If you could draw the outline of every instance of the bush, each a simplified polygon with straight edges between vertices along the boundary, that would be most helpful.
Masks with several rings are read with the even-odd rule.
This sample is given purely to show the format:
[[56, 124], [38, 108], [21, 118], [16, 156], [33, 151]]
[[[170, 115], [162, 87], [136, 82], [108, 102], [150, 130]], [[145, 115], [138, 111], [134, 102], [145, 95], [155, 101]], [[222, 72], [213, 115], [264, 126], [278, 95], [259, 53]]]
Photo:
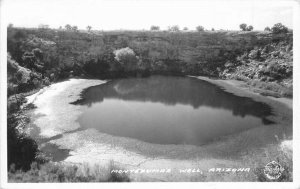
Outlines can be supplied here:
[[202, 26], [197, 26], [196, 29], [198, 32], [203, 31], [204, 31], [204, 27]]
[[263, 30], [266, 31], [270, 31], [272, 30], [268, 27], [267, 27]]
[[38, 153], [38, 147], [36, 142], [25, 134], [23, 132], [25, 125], [28, 124], [29, 120], [27, 117], [22, 114], [22, 110], [20, 108], [21, 104], [25, 102], [25, 99], [23, 95], [15, 95], [8, 99], [7, 108], [8, 113], [7, 118], [7, 161], [8, 169], [13, 165], [15, 169], [29, 170], [31, 164], [35, 159], [35, 158]]
[[249, 25], [246, 29], [246, 31], [252, 31], [253, 30], [253, 26]]
[[247, 25], [248, 24], [243, 23], [241, 24], [239, 25], [241, 26], [239, 26], [242, 31], [246, 31]]
[[288, 28], [281, 23], [278, 23], [274, 25], [271, 30], [273, 34], [274, 32], [274, 34], [287, 33], [288, 32]]
[[33, 84], [35, 88], [40, 88], [42, 85], [42, 81], [41, 81], [36, 78], [35, 77], [32, 81]]
[[34, 183], [49, 182], [53, 183], [54, 182], [129, 182], [130, 180], [128, 174], [122, 174], [110, 171], [116, 169], [120, 169], [114, 165], [109, 165], [109, 168], [100, 167], [99, 165], [94, 165], [92, 168], [88, 165], [72, 165], [68, 164], [54, 163], [50, 162], [43, 164], [37, 162], [33, 162], [30, 167], [29, 171], [15, 170], [14, 166], [11, 166], [8, 173], [8, 182], [29, 182]]
[[135, 55], [134, 51], [128, 47], [120, 49], [114, 51], [115, 57], [116, 60], [121, 63], [121, 64], [125, 69], [126, 71], [130, 71], [138, 69], [137, 68], [137, 62], [138, 60], [136, 56]]
[[51, 83], [48, 77], [45, 77], [43, 80], [43, 84], [47, 86], [49, 86]]
[[273, 77], [274, 79], [279, 80], [289, 77], [291, 73], [290, 74], [290, 70], [289, 67], [282, 65], [281, 65], [276, 62], [271, 62], [266, 68], [262, 70], [263, 74], [267, 76]]
[[249, 25], [248, 27], [247, 24], [243, 23], [244, 24], [240, 24], [240, 26], [239, 26], [242, 31], [252, 31], [253, 30], [253, 26]]
[[260, 91], [261, 94], [264, 95], [278, 97], [287, 97], [289, 98], [293, 96], [293, 89], [291, 88], [286, 87], [281, 85], [274, 82], [261, 81], [257, 80], [251, 80], [247, 83], [251, 86], [261, 89], [266, 91]]
[[160, 29], [160, 27], [158, 26], [151, 26], [150, 30], [155, 31], [161, 30]]
[[27, 69], [22, 67], [19, 67], [19, 68], [16, 74], [15, 74], [17, 81], [19, 84], [23, 83], [27, 83], [30, 79], [30, 72], [31, 74], [30, 70]]
[[180, 29], [181, 28], [177, 25], [173, 25], [175, 26], [169, 26], [168, 29], [169, 31], [174, 32], [178, 32]]
[[255, 49], [251, 51], [250, 52], [248, 56], [250, 59], [259, 59], [261, 54], [261, 53], [259, 49]]

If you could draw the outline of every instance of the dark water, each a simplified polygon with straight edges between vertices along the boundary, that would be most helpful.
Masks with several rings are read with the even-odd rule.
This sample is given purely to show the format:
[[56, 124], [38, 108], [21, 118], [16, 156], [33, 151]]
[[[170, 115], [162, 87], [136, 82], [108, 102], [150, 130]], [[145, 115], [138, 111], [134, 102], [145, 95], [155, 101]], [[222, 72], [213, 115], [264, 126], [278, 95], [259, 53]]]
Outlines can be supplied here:
[[147, 142], [161, 144], [183, 144], [202, 145], [218, 138], [263, 125], [272, 124], [265, 117], [272, 114], [269, 106], [244, 97], [239, 97], [224, 91], [220, 88], [207, 82], [193, 78], [181, 77], [157, 76], [152, 76], [148, 78], [137, 78], [114, 80], [102, 85], [91, 87], [85, 90], [82, 94], [82, 99], [73, 103], [88, 106], [87, 110], [78, 118], [78, 120], [82, 128], [95, 128], [101, 132], [117, 136], [135, 138]]

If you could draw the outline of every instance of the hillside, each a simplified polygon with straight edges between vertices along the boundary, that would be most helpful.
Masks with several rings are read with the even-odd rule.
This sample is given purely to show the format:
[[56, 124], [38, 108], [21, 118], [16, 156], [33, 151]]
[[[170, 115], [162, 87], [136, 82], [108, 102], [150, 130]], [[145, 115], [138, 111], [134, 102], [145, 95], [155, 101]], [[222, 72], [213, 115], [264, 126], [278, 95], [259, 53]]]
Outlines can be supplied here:
[[[19, 66], [24, 67], [32, 71], [27, 82], [23, 82], [21, 87], [16, 88], [20, 92], [37, 87], [45, 83], [73, 76], [83, 76], [105, 78], [148, 75], [152, 73], [164, 74], [197, 75], [202, 75], [225, 78], [248, 80], [257, 79], [261, 81], [275, 82], [285, 87], [291, 87], [293, 35], [292, 33], [282, 34], [273, 34], [269, 32], [206, 31], [200, 32], [133, 31], [87, 32], [61, 30], [8, 28], [8, 45], [9, 61], [15, 61]], [[133, 59], [127, 56], [123, 62], [118, 60], [115, 56], [116, 50], [127, 48], [133, 51]], [[17, 82], [9, 79], [12, 88], [17, 86]], [[252, 77], [255, 71], [261, 73], [258, 77]], [[283, 96], [290, 96], [284, 92]]]

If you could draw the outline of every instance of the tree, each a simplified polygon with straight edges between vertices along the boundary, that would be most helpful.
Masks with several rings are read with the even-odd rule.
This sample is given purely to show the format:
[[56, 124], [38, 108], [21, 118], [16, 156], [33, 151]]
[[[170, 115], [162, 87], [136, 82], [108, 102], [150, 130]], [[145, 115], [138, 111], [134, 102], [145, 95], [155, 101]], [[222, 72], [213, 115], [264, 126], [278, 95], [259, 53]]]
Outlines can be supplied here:
[[188, 27], [184, 27], [183, 30], [187, 31], [188, 29]]
[[242, 31], [252, 31], [253, 30], [253, 26], [251, 25], [247, 26], [247, 24], [243, 23], [241, 24], [239, 25], [241, 26], [239, 26]]
[[239, 26], [242, 31], [246, 31], [247, 25], [248, 24], [243, 23], [241, 24], [239, 25], [241, 26]]
[[215, 31], [214, 27], [213, 29], [212, 27], [211, 31]]
[[169, 26], [168, 29], [169, 31], [174, 32], [178, 32], [180, 29], [178, 25], [173, 25], [175, 26]]
[[136, 56], [134, 51], [131, 48], [127, 47], [125, 48], [119, 49], [114, 51], [115, 57], [116, 60], [123, 66], [126, 71], [131, 71], [136, 69], [137, 67], [137, 62], [138, 60]]
[[69, 24], [65, 25], [65, 27], [66, 30], [71, 30], [72, 28], [73, 27]]
[[270, 31], [272, 30], [268, 27], [267, 27], [263, 30], [266, 31]]
[[204, 31], [204, 27], [199, 25], [199, 26], [196, 27], [196, 29], [198, 32], [203, 31]]
[[287, 33], [288, 32], [288, 28], [281, 23], [278, 23], [274, 25], [271, 30], [273, 34], [274, 32], [274, 34]]
[[252, 31], [253, 30], [253, 26], [251, 25], [249, 25], [246, 29], [246, 31]]
[[154, 26], [154, 25], [150, 27], [150, 30], [155, 31], [161, 30], [160, 29], [160, 27], [158, 26]]
[[9, 23], [8, 26], [8, 28], [13, 28], [13, 24], [11, 23]]
[[86, 27], [89, 32], [91, 31], [92, 27], [90, 26], [88, 26]]
[[77, 26], [73, 26], [72, 29], [74, 31], [78, 31], [78, 27]]

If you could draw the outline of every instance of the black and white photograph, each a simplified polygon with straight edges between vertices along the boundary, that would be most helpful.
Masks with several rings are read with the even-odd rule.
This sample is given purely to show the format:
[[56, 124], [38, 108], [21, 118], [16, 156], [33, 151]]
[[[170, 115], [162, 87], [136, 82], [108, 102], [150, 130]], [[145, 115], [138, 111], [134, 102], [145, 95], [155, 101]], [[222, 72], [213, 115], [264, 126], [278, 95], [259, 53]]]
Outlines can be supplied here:
[[[134, 187], [130, 183], [150, 184], [151, 188], [159, 186], [150, 183], [170, 183], [173, 188], [177, 182], [181, 188], [190, 183], [195, 187], [205, 187], [207, 183], [216, 188], [235, 188], [229, 184], [239, 183], [239, 188], [253, 188], [252, 184], [269, 182], [262, 188], [300, 188], [299, 179], [296, 147], [300, 145], [297, 115], [300, 104], [296, 98], [299, 94], [299, 38], [299, 12], [300, 2], [296, 0], [239, 0], [90, 0], [1, 0], [1, 54], [1, 94], [1, 188], [54, 188], [61, 188], [92, 187]], [[110, 182], [116, 182], [123, 185], [115, 185]]]

